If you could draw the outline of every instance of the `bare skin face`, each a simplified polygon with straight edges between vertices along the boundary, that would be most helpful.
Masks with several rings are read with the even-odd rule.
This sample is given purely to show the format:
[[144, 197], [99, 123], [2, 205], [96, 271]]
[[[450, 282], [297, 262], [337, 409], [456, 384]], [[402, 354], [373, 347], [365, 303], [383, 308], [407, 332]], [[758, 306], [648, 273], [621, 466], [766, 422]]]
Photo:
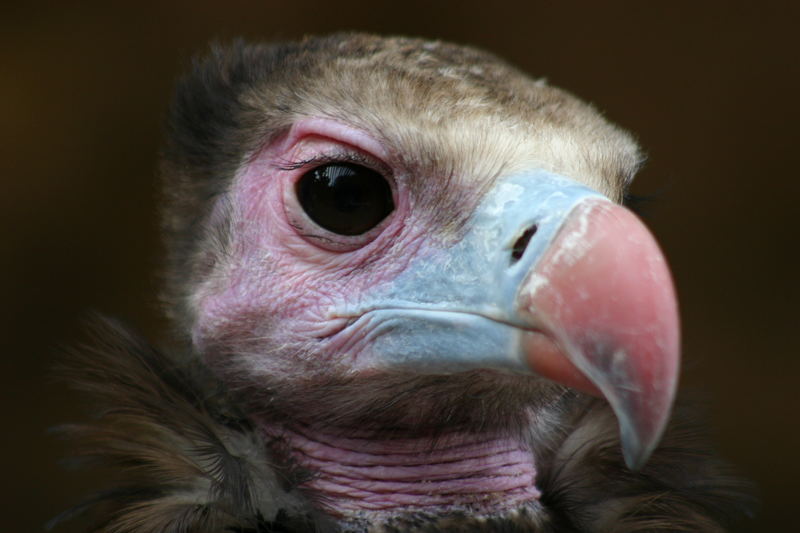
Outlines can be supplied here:
[[[201, 347], [220, 338], [253, 339], [259, 352], [258, 337], [286, 346], [286, 360], [279, 354], [257, 361], [264, 366], [260, 371], [271, 375], [297, 371], [297, 354], [312, 349], [317, 352], [316, 357], [304, 361], [311, 369], [322, 364], [326, 369], [351, 366], [358, 353], [331, 346], [358, 343], [360, 339], [340, 334], [350, 318], [337, 315], [337, 309], [356, 302], [366, 294], [397, 275], [425, 242], [420, 235], [426, 230], [424, 221], [411, 208], [412, 198], [404, 174], [391, 164], [378, 143], [362, 133], [329, 120], [305, 120], [266, 146], [238, 174], [227, 199], [232, 205], [231, 223], [234, 230], [230, 247], [231, 252], [219, 275], [213, 275], [197, 296], [199, 316], [193, 335], [196, 344]], [[394, 206], [391, 212], [374, 227], [358, 235], [340, 235], [314, 224], [299, 204], [294, 186], [305, 173], [327, 161], [355, 162], [384, 176], [392, 195]], [[253, 331], [241, 332], [242, 324], [252, 325]], [[280, 301], [270, 297], [271, 293], [283, 295]]]

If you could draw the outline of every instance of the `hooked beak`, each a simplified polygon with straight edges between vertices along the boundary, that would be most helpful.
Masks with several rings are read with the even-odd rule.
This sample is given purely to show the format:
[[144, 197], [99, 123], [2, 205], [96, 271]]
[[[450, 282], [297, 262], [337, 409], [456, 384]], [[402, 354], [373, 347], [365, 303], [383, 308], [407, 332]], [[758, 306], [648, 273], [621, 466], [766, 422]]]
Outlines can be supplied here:
[[518, 313], [544, 334], [529, 333], [523, 336], [522, 347], [528, 365], [537, 374], [591, 393], [599, 393], [609, 402], [619, 420], [623, 452], [627, 465], [635, 470], [643, 465], [658, 442], [669, 418], [679, 370], [679, 328], [676, 300], [670, 275], [663, 256], [651, 234], [630, 211], [603, 200], [589, 199], [578, 204], [568, 215], [556, 237], [524, 281], [518, 294]]

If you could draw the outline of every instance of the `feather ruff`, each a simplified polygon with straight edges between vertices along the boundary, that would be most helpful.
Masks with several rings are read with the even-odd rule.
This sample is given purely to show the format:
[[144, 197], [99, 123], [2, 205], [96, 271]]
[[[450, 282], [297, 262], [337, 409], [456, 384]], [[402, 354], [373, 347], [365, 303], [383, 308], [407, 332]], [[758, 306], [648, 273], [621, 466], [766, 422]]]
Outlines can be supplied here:
[[93, 533], [139, 533], [396, 532], [596, 532], [720, 532], [750, 513], [753, 506], [750, 489], [705, 447], [698, 424], [680, 407], [661, 444], [644, 469], [636, 473], [625, 468], [620, 451], [616, 422], [606, 403], [574, 394], [561, 413], [563, 434], [540, 463], [542, 469], [538, 484], [543, 495], [540, 503], [506, 517], [472, 517], [462, 514], [440, 517], [418, 514], [381, 524], [338, 524], [315, 508], [312, 496], [301, 492], [285, 465], [276, 464], [257, 430], [213, 376], [199, 364], [179, 364], [115, 322], [103, 321], [95, 327], [94, 343], [73, 352], [61, 374], [92, 397], [99, 409], [93, 422], [60, 427], [62, 434], [77, 442], [76, 456], [85, 462], [110, 468], [117, 476], [112, 486], [53, 520], [53, 525], [83, 512], [93, 515]]

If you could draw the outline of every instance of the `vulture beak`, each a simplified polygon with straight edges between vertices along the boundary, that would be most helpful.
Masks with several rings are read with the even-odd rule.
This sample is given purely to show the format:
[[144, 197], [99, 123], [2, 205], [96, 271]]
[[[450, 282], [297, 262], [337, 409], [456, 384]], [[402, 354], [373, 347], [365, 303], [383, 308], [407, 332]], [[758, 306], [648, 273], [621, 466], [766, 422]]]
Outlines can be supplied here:
[[529, 367], [537, 374], [591, 393], [599, 391], [612, 407], [619, 421], [624, 455], [628, 467], [635, 469], [643, 465], [658, 442], [668, 419], [676, 388], [679, 365], [679, 327], [676, 300], [670, 275], [663, 256], [650, 232], [629, 210], [603, 200], [592, 199], [578, 203], [568, 215], [553, 241], [523, 282], [517, 298], [519, 315], [527, 319], [537, 332], [523, 334], [521, 347]]
[[430, 250], [415, 259], [387, 290], [371, 298], [361, 316], [372, 323], [369, 329], [375, 357], [383, 366], [402, 367], [431, 374], [485, 368], [533, 374], [606, 398], [618, 418], [624, 458], [631, 469], [642, 467], [658, 442], [668, 420], [676, 388], [679, 365], [679, 326], [674, 288], [664, 258], [651, 234], [631, 212], [577, 182], [541, 170], [505, 178], [487, 194], [457, 239], [432, 244]]

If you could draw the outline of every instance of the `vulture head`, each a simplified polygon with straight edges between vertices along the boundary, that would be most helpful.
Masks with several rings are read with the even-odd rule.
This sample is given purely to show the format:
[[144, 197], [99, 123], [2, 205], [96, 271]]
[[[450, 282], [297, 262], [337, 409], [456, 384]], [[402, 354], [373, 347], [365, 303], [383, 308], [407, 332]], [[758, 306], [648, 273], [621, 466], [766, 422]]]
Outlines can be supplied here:
[[[140, 377], [125, 382], [158, 381], [144, 394], [152, 420], [127, 435], [158, 434], [143, 445], [191, 463], [197, 474], [177, 474], [149, 455], [149, 484], [160, 488], [159, 498], [132, 497], [113, 512], [108, 531], [153, 530], [155, 510], [182, 508], [184, 531], [629, 531], [635, 516], [653, 532], [665, 517], [718, 527], [702, 496], [694, 475], [715, 479], [702, 490], [717, 495], [728, 482], [706, 455], [678, 442], [656, 449], [670, 417], [679, 366], [679, 329], [674, 291], [665, 260], [649, 231], [620, 202], [642, 159], [635, 141], [589, 105], [478, 50], [439, 42], [349, 34], [275, 45], [244, 45], [215, 49], [178, 83], [161, 168], [166, 190], [165, 228], [169, 253], [165, 301], [184, 348], [166, 364], [132, 339], [120, 351], [139, 354]], [[179, 365], [209, 369], [207, 378], [174, 377]]]

